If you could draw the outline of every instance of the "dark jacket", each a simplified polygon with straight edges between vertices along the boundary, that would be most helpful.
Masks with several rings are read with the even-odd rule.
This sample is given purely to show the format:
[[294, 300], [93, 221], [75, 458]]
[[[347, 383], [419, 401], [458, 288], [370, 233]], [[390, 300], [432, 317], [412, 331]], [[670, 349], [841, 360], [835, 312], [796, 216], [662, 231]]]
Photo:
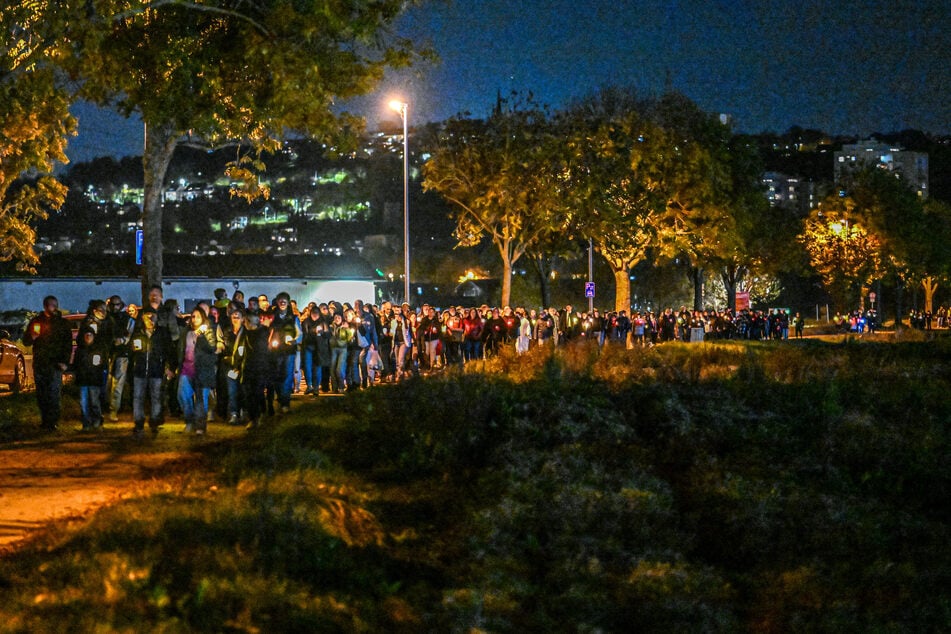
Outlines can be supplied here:
[[102, 386], [106, 369], [108, 365], [108, 358], [109, 346], [101, 343], [95, 339], [92, 343], [78, 347], [76, 353], [73, 364], [73, 368], [75, 375], [75, 381], [78, 386]]
[[199, 387], [215, 389], [216, 383], [218, 358], [216, 352], [216, 341], [215, 330], [209, 322], [208, 327], [198, 331], [189, 330], [181, 335], [178, 359], [179, 369], [184, 360], [186, 348], [191, 334], [195, 334], [195, 378]]
[[42, 369], [51, 367], [56, 364], [69, 364], [72, 351], [72, 336], [69, 324], [57, 311], [52, 317], [42, 312], [29, 321], [21, 341], [27, 346], [33, 346], [33, 364], [35, 368]]
[[132, 377], [141, 379], [145, 378], [154, 379], [163, 378], [166, 370], [172, 370], [176, 368], [177, 354], [168, 329], [164, 328], [155, 328], [150, 337], [140, 319], [136, 324], [128, 344]]
[[271, 351], [284, 355], [296, 353], [301, 335], [301, 324], [299, 319], [290, 309], [282, 313], [275, 309], [272, 313], [272, 318], [270, 329]]

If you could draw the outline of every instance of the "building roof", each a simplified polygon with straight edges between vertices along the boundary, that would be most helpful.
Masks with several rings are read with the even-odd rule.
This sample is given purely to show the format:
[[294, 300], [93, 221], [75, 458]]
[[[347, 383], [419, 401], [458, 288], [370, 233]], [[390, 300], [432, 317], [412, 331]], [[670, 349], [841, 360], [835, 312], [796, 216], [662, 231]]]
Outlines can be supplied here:
[[[339, 280], [375, 280], [379, 278], [372, 266], [360, 257], [352, 256], [308, 255], [246, 255], [200, 256], [165, 254], [164, 259], [163, 276], [167, 278], [297, 278]], [[134, 264], [130, 257], [89, 254], [47, 254], [42, 257], [35, 276], [17, 270], [12, 262], [0, 263], [0, 277], [13, 278], [35, 277], [40, 278], [101, 278], [137, 278], [141, 276], [141, 267]]]

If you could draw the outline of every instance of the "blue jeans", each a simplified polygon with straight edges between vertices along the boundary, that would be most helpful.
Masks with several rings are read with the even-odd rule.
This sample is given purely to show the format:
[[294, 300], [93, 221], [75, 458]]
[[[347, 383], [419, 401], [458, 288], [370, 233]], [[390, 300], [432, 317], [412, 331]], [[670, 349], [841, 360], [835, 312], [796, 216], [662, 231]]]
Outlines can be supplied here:
[[370, 350], [368, 346], [367, 348], [361, 348], [360, 350], [358, 362], [359, 366], [359, 373], [360, 385], [367, 388], [370, 382], [369, 376], [369, 369], [367, 363], [367, 356]]
[[61, 413], [61, 399], [63, 371], [57, 366], [46, 366], [38, 367], [34, 364], [34, 379], [36, 398], [41, 415], [42, 427], [47, 428], [55, 428], [59, 421]]
[[283, 407], [289, 407], [294, 384], [294, 374], [296, 362], [296, 353], [290, 353], [284, 354], [282, 353], [274, 359], [274, 385], [279, 405]]
[[331, 376], [335, 384], [332, 386], [334, 390], [342, 390], [346, 385], [346, 377], [348, 350], [345, 348], [332, 348], [332, 372]]
[[162, 378], [145, 378], [133, 377], [133, 412], [134, 428], [140, 430], [144, 428], [146, 416], [145, 409], [146, 397], [150, 402], [149, 424], [151, 428], [156, 429], [162, 421], [162, 408], [163, 404], [162, 393]]
[[129, 357], [117, 357], [114, 362], [112, 376], [112, 389], [110, 406], [112, 413], [118, 413], [121, 406], [121, 401], [126, 381], [129, 362]]
[[239, 399], [240, 391], [240, 382], [227, 376], [226, 380], [227, 384], [227, 410], [230, 417], [238, 416], [240, 412], [240, 403]]
[[196, 430], [205, 430], [207, 426], [207, 410], [206, 405], [211, 389], [198, 387], [196, 377], [179, 376], [178, 399], [183, 411], [186, 424], [194, 424]]
[[100, 386], [80, 386], [80, 402], [82, 414], [82, 421], [83, 429], [89, 429], [101, 427], [103, 422], [99, 397], [100, 397]]
[[318, 355], [316, 350], [312, 348], [304, 348], [302, 352], [302, 362], [304, 375], [308, 390], [312, 390], [316, 393], [319, 389], [323, 378], [323, 366], [320, 365]]
[[360, 370], [359, 365], [361, 353], [361, 349], [348, 349], [347, 366], [347, 384], [348, 388], [357, 388], [360, 384]]
[[480, 360], [482, 357], [482, 342], [479, 340], [475, 340], [467, 339], [463, 345], [464, 357], [465, 361]]

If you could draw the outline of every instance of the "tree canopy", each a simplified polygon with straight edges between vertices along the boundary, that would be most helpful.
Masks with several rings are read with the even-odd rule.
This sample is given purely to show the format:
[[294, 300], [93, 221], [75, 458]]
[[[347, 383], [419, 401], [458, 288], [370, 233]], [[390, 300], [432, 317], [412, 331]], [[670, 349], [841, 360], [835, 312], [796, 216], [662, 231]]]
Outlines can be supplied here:
[[69, 25], [60, 60], [79, 87], [80, 96], [128, 115], [138, 113], [145, 125], [144, 177], [145, 287], [162, 280], [161, 190], [174, 147], [186, 134], [211, 146], [227, 142], [240, 141], [229, 175], [244, 184], [247, 196], [267, 195], [266, 189], [258, 185], [257, 175], [265, 168], [260, 156], [279, 147], [279, 140], [289, 133], [323, 137], [334, 135], [337, 146], [347, 138], [339, 132], [361, 127], [361, 120], [333, 109], [337, 100], [369, 92], [382, 77], [386, 68], [410, 63], [412, 52], [407, 42], [387, 36], [387, 27], [406, 4], [401, 0], [356, 0], [345, 3], [313, 3], [284, 0], [250, 3], [228, 0], [197, 3], [172, 0], [107, 0], [82, 4], [88, 11]]
[[437, 191], [454, 206], [455, 232], [458, 246], [474, 246], [487, 237], [498, 250], [503, 266], [501, 304], [510, 304], [513, 265], [545, 236], [562, 230], [563, 214], [551, 165], [554, 134], [545, 110], [529, 99], [524, 102], [518, 99], [500, 103], [491, 116], [483, 121], [459, 116], [450, 120], [438, 135], [431, 150], [434, 156], [423, 166], [423, 189]]
[[51, 174], [56, 162], [66, 163], [65, 149], [67, 137], [74, 132], [75, 123], [68, 110], [69, 98], [58, 82], [51, 56], [53, 43], [61, 36], [63, 22], [55, 18], [55, 6], [45, 2], [34, 2], [4, 7], [0, 14], [0, 24], [4, 37], [0, 61], [0, 261], [15, 261], [20, 269], [32, 270], [39, 260], [34, 250], [36, 221], [46, 217], [48, 210], [61, 206], [67, 191]]

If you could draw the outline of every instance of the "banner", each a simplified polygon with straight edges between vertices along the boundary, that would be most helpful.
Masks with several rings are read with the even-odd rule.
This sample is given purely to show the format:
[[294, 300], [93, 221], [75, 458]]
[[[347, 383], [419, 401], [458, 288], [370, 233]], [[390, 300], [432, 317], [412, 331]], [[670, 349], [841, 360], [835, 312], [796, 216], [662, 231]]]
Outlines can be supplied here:
[[736, 299], [736, 311], [748, 310], [750, 306], [749, 292], [743, 291], [737, 291], [735, 295]]

